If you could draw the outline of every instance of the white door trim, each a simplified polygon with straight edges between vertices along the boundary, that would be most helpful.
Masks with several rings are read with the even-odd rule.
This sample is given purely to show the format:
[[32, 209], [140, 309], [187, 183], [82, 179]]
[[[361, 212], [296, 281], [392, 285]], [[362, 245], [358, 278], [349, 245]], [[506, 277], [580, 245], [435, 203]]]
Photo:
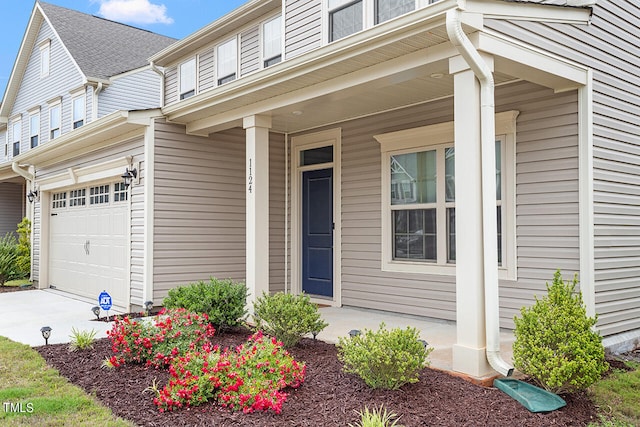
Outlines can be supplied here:
[[[341, 127], [328, 130], [300, 136], [291, 137], [291, 288], [294, 294], [300, 294], [302, 290], [301, 275], [302, 250], [301, 192], [302, 172], [306, 171], [333, 168], [333, 192], [334, 204], [333, 213], [335, 226], [333, 243], [334, 251], [333, 286], [333, 297], [331, 301], [319, 298], [312, 298], [313, 302], [324, 304], [330, 302], [332, 306], [342, 306], [341, 297], [341, 193]], [[299, 159], [302, 151], [314, 148], [329, 146], [333, 146], [333, 162], [301, 167]]]

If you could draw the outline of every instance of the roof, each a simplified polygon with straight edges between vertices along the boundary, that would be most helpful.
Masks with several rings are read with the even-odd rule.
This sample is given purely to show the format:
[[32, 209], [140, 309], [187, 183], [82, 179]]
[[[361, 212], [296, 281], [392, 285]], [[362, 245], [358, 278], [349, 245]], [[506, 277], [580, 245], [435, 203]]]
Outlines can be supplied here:
[[106, 79], [112, 76], [147, 65], [150, 56], [173, 43], [175, 39], [157, 34], [152, 32], [47, 3], [39, 2], [43, 12], [82, 71], [87, 78]]

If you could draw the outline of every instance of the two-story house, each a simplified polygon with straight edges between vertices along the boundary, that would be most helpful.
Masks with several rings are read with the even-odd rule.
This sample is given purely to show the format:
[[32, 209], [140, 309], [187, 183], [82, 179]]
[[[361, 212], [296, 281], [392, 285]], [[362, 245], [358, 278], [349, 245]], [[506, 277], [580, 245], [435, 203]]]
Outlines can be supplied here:
[[[132, 132], [131, 120], [151, 114], [143, 111], [161, 106], [162, 71], [148, 63], [148, 56], [173, 43], [175, 39], [43, 2], [36, 1], [0, 108], [0, 234], [13, 230], [24, 215], [33, 219], [33, 279], [38, 283], [41, 258], [50, 254], [52, 287], [59, 282], [61, 287], [84, 295], [87, 282], [106, 287], [113, 275], [110, 270], [122, 271], [120, 259], [128, 258], [117, 239], [125, 233], [125, 218], [129, 209], [127, 193], [121, 176], [129, 166], [136, 144], [126, 142], [145, 131]], [[50, 195], [54, 212], [47, 211], [48, 219], [45, 225], [40, 221], [41, 199]], [[105, 158], [105, 149], [119, 145], [120, 156], [115, 160]], [[85, 261], [75, 258], [77, 249], [86, 255]], [[139, 114], [124, 112], [132, 109], [143, 110]], [[91, 141], [79, 149], [78, 141]]]

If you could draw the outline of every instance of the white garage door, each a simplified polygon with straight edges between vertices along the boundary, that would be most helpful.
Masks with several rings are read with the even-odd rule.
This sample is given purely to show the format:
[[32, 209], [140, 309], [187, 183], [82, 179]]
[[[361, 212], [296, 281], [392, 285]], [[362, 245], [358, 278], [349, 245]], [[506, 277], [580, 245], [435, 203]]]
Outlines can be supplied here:
[[127, 193], [121, 182], [84, 187], [52, 194], [52, 201], [50, 223], [50, 285], [60, 290], [97, 300], [99, 293], [105, 290], [112, 296], [114, 306], [127, 309], [129, 300], [126, 268], [129, 258], [127, 251], [127, 222], [128, 212]]

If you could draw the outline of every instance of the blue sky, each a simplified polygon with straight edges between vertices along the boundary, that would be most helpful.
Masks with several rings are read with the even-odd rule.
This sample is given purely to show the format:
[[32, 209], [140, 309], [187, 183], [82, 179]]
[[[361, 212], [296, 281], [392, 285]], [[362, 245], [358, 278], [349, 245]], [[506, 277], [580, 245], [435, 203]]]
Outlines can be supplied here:
[[[49, 3], [114, 20], [172, 37], [180, 39], [194, 32], [227, 13], [249, 1], [247, 0], [45, 0]], [[34, 1], [24, 0], [0, 0], [0, 7], [3, 17], [3, 22], [0, 26], [0, 80], [0, 98], [4, 96], [6, 86], [34, 5]]]

